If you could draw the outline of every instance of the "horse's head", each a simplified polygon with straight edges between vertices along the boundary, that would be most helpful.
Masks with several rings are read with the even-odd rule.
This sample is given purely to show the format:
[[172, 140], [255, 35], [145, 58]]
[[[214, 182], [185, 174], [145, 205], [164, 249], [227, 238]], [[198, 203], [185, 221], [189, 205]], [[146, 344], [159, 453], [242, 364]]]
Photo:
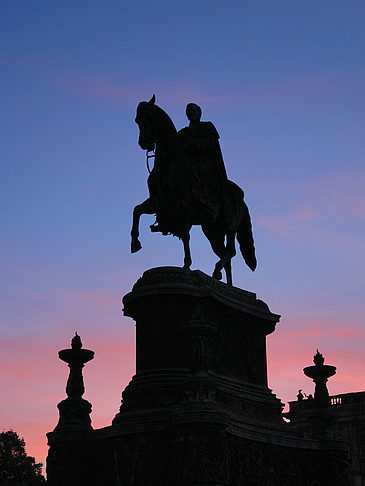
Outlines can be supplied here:
[[170, 144], [177, 132], [173, 123], [167, 113], [155, 104], [155, 94], [149, 102], [144, 101], [139, 103], [135, 120], [139, 127], [139, 144], [142, 149], [150, 151], [158, 144]]
[[155, 102], [155, 96], [154, 94], [150, 101], [146, 102], [140, 102], [138, 106], [135, 120], [139, 127], [139, 138], [138, 142], [141, 148], [149, 151], [153, 150], [156, 142], [156, 125], [154, 122], [154, 115], [156, 107]]

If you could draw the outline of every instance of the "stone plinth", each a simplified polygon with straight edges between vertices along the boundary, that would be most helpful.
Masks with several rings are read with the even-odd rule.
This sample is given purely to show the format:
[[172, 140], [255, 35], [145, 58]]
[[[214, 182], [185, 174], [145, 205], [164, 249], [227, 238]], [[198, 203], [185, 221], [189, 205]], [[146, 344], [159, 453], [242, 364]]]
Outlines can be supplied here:
[[[132, 291], [123, 298], [125, 315], [132, 317], [137, 323], [137, 351], [136, 372], [157, 369], [175, 368], [190, 369], [194, 366], [207, 368], [219, 374], [257, 385], [267, 386], [266, 351], [265, 337], [273, 331], [280, 316], [271, 313], [265, 303], [257, 299], [255, 294], [232, 287], [211, 278], [199, 271], [192, 271], [171, 267], [163, 267], [147, 271], [135, 284]], [[206, 345], [199, 358], [199, 347]], [[200, 364], [196, 360], [203, 360]]]
[[191, 271], [173, 267], [163, 267], [147, 271], [135, 284], [132, 291], [123, 298], [125, 315], [132, 317], [136, 322], [137, 347], [136, 352], [136, 375], [123, 394], [123, 404], [113, 423], [123, 420], [123, 412], [138, 408], [169, 406], [194, 401], [214, 404], [218, 407], [228, 408], [261, 420], [281, 422], [281, 404], [267, 387], [266, 336], [273, 332], [280, 316], [271, 313], [265, 303], [257, 299], [255, 294], [232, 287], [211, 278], [199, 271]]

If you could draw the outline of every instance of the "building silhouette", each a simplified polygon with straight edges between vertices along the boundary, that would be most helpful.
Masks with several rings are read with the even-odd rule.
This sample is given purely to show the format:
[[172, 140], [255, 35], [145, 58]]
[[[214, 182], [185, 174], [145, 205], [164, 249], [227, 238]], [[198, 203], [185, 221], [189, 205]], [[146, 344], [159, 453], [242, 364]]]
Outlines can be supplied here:
[[224, 284], [200, 272], [171, 267], [162, 267], [146, 271], [123, 300], [124, 314], [134, 319], [136, 324], [136, 373], [123, 392], [119, 410], [109, 426], [93, 430], [90, 419], [91, 404], [82, 398], [84, 391], [82, 368], [93, 356], [93, 351], [83, 349], [79, 335], [73, 338], [71, 348], [60, 351], [59, 357], [70, 366], [70, 375], [66, 387], [67, 398], [58, 404], [60, 419], [54, 431], [47, 434], [50, 448], [47, 460], [47, 473], [49, 486], [204, 486], [325, 486], [365, 486], [363, 445], [365, 432], [364, 411], [365, 392], [329, 397], [325, 381], [335, 372], [335, 367], [324, 363], [324, 357], [317, 351], [314, 365], [303, 370], [316, 382], [314, 398], [306, 398], [299, 392], [297, 401], [289, 403], [289, 412], [282, 412], [284, 406], [267, 385], [266, 336], [274, 331], [281, 316], [272, 313], [266, 304], [252, 293]]

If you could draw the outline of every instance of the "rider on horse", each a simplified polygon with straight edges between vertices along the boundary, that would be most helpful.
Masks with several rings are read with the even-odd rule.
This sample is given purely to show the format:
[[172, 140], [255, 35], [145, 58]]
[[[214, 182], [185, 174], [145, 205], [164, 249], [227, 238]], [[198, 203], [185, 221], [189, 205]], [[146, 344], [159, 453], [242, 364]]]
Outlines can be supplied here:
[[192, 261], [189, 243], [191, 226], [200, 225], [203, 232], [210, 242], [212, 249], [219, 258], [212, 276], [218, 279], [222, 278], [221, 269], [225, 269], [228, 283], [232, 285], [231, 260], [235, 254], [235, 239], [237, 238], [243, 258], [252, 271], [257, 267], [250, 215], [244, 200], [244, 194], [241, 188], [227, 178], [219, 143], [219, 136], [213, 124], [209, 122], [200, 122], [201, 110], [196, 104], [188, 103], [186, 113], [190, 122], [189, 126], [177, 132], [173, 123], [167, 113], [155, 104], [155, 95], [149, 102], [143, 101], [137, 106], [136, 122], [139, 127], [139, 146], [145, 150], [152, 150], [155, 146], [155, 164], [148, 178], [149, 197], [134, 208], [131, 235], [131, 253], [139, 251], [142, 246], [139, 240], [139, 222], [142, 214], [156, 214], [156, 223], [151, 226], [151, 230], [160, 232], [165, 235], [170, 234], [181, 238], [184, 248], [184, 268], [190, 268]]
[[214, 125], [210, 122], [200, 122], [202, 112], [200, 107], [193, 103], [189, 103], [186, 108], [186, 114], [189, 121], [189, 126], [182, 129], [178, 132], [178, 138], [185, 154], [190, 190], [192, 201], [196, 208], [197, 213], [202, 215], [206, 221], [212, 223], [216, 222], [222, 202], [224, 198], [224, 191], [227, 181], [227, 176], [219, 143], [219, 135]]

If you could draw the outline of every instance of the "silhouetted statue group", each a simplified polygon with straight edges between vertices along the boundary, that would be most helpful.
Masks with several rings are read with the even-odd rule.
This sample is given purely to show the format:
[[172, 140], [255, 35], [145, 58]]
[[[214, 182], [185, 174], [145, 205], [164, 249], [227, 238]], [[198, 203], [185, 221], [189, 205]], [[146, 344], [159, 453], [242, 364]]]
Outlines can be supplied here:
[[232, 285], [231, 260], [235, 253], [235, 236], [238, 241], [242, 255], [251, 270], [256, 269], [256, 258], [249, 211], [244, 201], [244, 193], [236, 184], [228, 180], [219, 143], [219, 134], [212, 123], [200, 121], [202, 113], [200, 106], [190, 102], [186, 108], [186, 114], [189, 120], [189, 125], [178, 132], [170, 118], [162, 109], [155, 104], [155, 96], [148, 102], [140, 102], [137, 108], [136, 122], [139, 127], [139, 144], [142, 149], [155, 152], [154, 166], [148, 178], [149, 198], [134, 208], [133, 217], [131, 251], [135, 252], [141, 249], [139, 238], [139, 219], [142, 214], [156, 214], [156, 222], [151, 226], [151, 230], [160, 232], [165, 235], [171, 234], [182, 239], [184, 247], [184, 268], [190, 268], [192, 262], [189, 243], [191, 225], [201, 225], [203, 231], [210, 242], [212, 249], [219, 258], [212, 276], [220, 280], [222, 276], [221, 269], [225, 269], [228, 283]]

